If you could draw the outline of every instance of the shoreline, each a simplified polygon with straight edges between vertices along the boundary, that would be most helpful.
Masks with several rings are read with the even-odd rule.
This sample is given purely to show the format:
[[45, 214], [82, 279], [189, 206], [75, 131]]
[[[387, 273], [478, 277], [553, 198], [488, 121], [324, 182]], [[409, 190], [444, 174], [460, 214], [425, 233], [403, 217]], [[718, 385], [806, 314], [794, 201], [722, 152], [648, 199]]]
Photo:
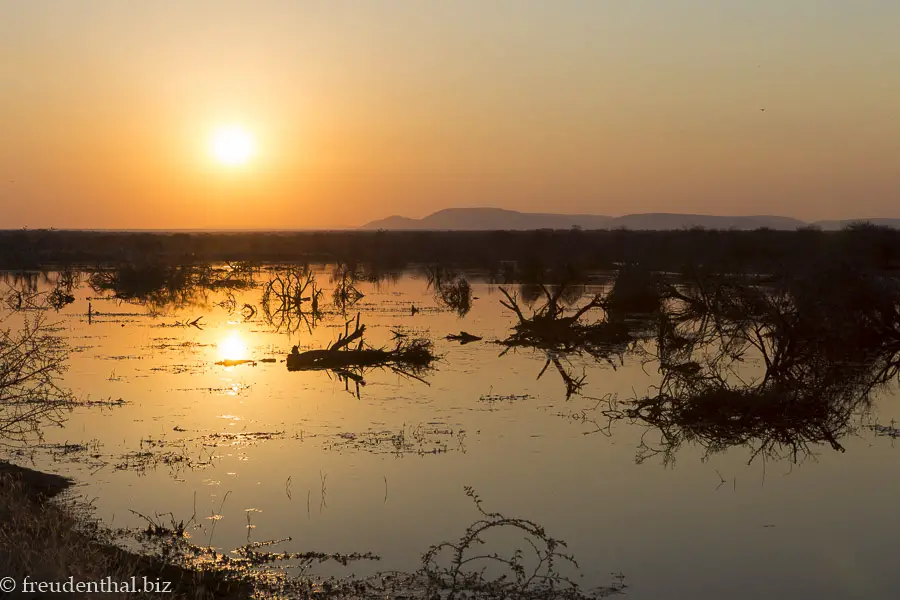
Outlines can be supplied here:
[[35, 500], [49, 500], [65, 491], [76, 483], [73, 479], [55, 474], [47, 473], [24, 467], [0, 459], [0, 479], [11, 478], [20, 480], [24, 490]]
[[[76, 483], [70, 478], [39, 471], [0, 460], [0, 538], [5, 542], [0, 548], [0, 575], [13, 578], [19, 585], [27, 576], [30, 581], [62, 583], [73, 577], [75, 582], [96, 583], [104, 581], [120, 582], [148, 580], [170, 582], [168, 593], [157, 591], [133, 593], [115, 592], [104, 594], [105, 598], [226, 598], [236, 600], [250, 597], [252, 590], [247, 583], [231, 580], [217, 572], [192, 570], [168, 563], [158, 558], [133, 553], [115, 546], [110, 540], [110, 532], [101, 525], [73, 512], [70, 508], [54, 500]], [[31, 598], [72, 598], [93, 597], [88, 593], [30, 593], [19, 589], [10, 597]]]

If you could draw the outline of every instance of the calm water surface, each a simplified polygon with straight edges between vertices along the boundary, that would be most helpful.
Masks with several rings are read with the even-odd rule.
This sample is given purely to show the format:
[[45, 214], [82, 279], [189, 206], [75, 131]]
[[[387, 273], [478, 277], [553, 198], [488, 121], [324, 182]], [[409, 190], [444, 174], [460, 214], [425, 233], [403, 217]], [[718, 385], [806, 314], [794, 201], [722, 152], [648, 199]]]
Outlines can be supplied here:
[[[897, 507], [900, 500], [900, 451], [889, 438], [862, 427], [858, 436], [842, 439], [844, 454], [822, 445], [798, 462], [757, 459], [748, 464], [753, 450], [742, 446], [704, 459], [703, 448], [683, 446], [669, 466], [659, 456], [636, 462], [641, 440], [658, 440], [647, 428], [621, 421], [601, 432], [581, 415], [603, 422], [596, 399], [609, 395], [625, 400], [644, 394], [659, 380], [656, 367], [628, 354], [616, 366], [572, 359], [572, 373], [588, 376], [582, 394], [566, 399], [565, 384], [552, 366], [537, 380], [546, 359], [539, 351], [507, 352], [489, 341], [505, 337], [516, 320], [500, 306], [497, 288], [476, 281], [474, 308], [463, 318], [439, 307], [423, 278], [406, 274], [395, 282], [359, 285], [365, 296], [350, 312], [360, 311], [371, 345], [392, 345], [393, 331], [430, 337], [442, 358], [424, 384], [387, 371], [368, 373], [358, 395], [327, 372], [289, 372], [282, 360], [293, 345], [321, 348], [336, 338], [345, 320], [332, 310], [311, 332], [303, 325], [297, 333], [277, 332], [258, 314], [247, 321], [239, 310], [244, 303], [259, 307], [261, 288], [234, 292], [235, 310], [216, 304], [227, 299], [226, 292], [211, 292], [188, 306], [158, 310], [100, 297], [87, 286], [78, 287], [75, 300], [54, 316], [72, 347], [66, 382], [81, 398], [126, 400], [120, 408], [78, 408], [64, 428], [46, 431], [47, 444], [88, 444], [92, 450], [60, 457], [59, 451], [34, 453], [36, 468], [73, 476], [104, 522], [115, 527], [145, 525], [135, 514], [173, 513], [180, 520], [196, 514], [201, 527], [191, 531], [195, 541], [227, 551], [251, 541], [291, 538], [273, 551], [374, 552], [383, 558], [376, 563], [319, 567], [324, 574], [343, 574], [417, 568], [421, 553], [435, 542], [457, 539], [478, 516], [463, 486], [474, 486], [488, 509], [531, 519], [565, 541], [582, 568], [585, 586], [610, 584], [613, 573], [624, 573], [631, 598], [895, 598], [900, 585]], [[900, 416], [897, 396], [889, 390], [879, 393], [874, 420], [886, 424]], [[443, 337], [463, 329], [485, 340], [462, 346]], [[220, 360], [276, 358], [276, 362], [228, 367], [214, 364]], [[177, 325], [201, 316], [201, 328]], [[153, 464], [135, 465], [137, 451]]]

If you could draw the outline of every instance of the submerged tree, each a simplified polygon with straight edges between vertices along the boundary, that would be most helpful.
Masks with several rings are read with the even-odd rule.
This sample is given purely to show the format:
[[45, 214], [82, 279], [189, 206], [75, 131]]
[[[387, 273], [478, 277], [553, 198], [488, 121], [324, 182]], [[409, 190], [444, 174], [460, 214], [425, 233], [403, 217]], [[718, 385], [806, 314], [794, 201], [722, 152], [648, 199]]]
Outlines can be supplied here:
[[636, 315], [656, 313], [660, 308], [662, 297], [659, 277], [646, 268], [639, 264], [627, 264], [620, 267], [611, 291], [607, 295], [604, 302], [604, 307], [613, 319]]
[[53, 290], [48, 294], [47, 299], [48, 304], [57, 311], [69, 304], [75, 301], [74, 293], [82, 281], [80, 272], [69, 269], [64, 269], [58, 273]]
[[[684, 443], [699, 444], [710, 454], [741, 445], [751, 448], [751, 461], [758, 456], [796, 460], [823, 444], [842, 452], [841, 438], [859, 429], [872, 403], [872, 391], [896, 378], [900, 367], [897, 337], [900, 327], [900, 286], [880, 279], [831, 280], [827, 291], [815, 281], [822, 274], [812, 274], [808, 280], [774, 280], [763, 285], [744, 277], [696, 277], [689, 285], [667, 289], [667, 307], [659, 316], [655, 349], [648, 358], [658, 362], [662, 380], [654, 393], [634, 400], [616, 415], [649, 426], [659, 432], [659, 443], [649, 444], [646, 435], [638, 459], [661, 454], [666, 462], [674, 460], [675, 451]], [[762, 367], [760, 375], [750, 379], [742, 367], [755, 361]]]
[[208, 291], [246, 289], [255, 285], [253, 268], [241, 263], [219, 267], [208, 265], [176, 265], [152, 262], [128, 264], [111, 269], [98, 269], [91, 274], [88, 282], [94, 293], [111, 293], [115, 299], [145, 306], [152, 312], [158, 313], [206, 302]]
[[361, 269], [358, 265], [339, 262], [335, 266], [332, 272], [331, 280], [335, 285], [332, 296], [334, 306], [340, 310], [342, 314], [365, 296], [356, 286], [357, 282], [361, 280], [363, 276]]
[[623, 320], [602, 320], [588, 321], [586, 317], [590, 311], [604, 308], [604, 298], [598, 294], [578, 308], [569, 308], [578, 298], [565, 300], [571, 288], [563, 283], [552, 288], [542, 285], [538, 288], [546, 301], [532, 309], [532, 315], [527, 317], [519, 303], [518, 294], [510, 292], [503, 287], [499, 288], [506, 300], [499, 300], [503, 306], [514, 313], [518, 320], [511, 335], [498, 343], [507, 347], [500, 355], [517, 348], [531, 348], [543, 351], [546, 355], [546, 362], [538, 377], [542, 377], [550, 365], [554, 366], [566, 385], [566, 398], [579, 393], [585, 384], [586, 376], [577, 377], [572, 375], [570, 366], [564, 365], [570, 356], [587, 356], [596, 361], [604, 361], [615, 368], [614, 357], [621, 357], [634, 340], [631, 326]]
[[500, 301], [503, 306], [514, 313], [519, 320], [513, 328], [515, 332], [502, 343], [510, 346], [519, 345], [561, 351], [605, 349], [612, 345], [632, 340], [626, 327], [621, 322], [599, 321], [588, 323], [581, 319], [592, 309], [603, 308], [603, 298], [597, 294], [571, 314], [567, 314], [567, 309], [561, 301], [567, 286], [559, 284], [553, 292], [546, 285], [540, 288], [547, 300], [533, 311], [531, 316], [526, 317], [518, 303], [517, 294], [511, 294], [503, 287], [499, 288], [506, 300]]
[[433, 290], [435, 300], [441, 305], [456, 312], [459, 317], [465, 316], [471, 309], [474, 296], [470, 283], [464, 276], [441, 265], [431, 265], [425, 269], [428, 287]]
[[322, 317], [320, 302], [323, 291], [317, 287], [315, 275], [308, 265], [275, 271], [265, 285], [261, 300], [263, 315], [267, 323], [278, 331], [293, 333], [303, 324], [311, 331]]

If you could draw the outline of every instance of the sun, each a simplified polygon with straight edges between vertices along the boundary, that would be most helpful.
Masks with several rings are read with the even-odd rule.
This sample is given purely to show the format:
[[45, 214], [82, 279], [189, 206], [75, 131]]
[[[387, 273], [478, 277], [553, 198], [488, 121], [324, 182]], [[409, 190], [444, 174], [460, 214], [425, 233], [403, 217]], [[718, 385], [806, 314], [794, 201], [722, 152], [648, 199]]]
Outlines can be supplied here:
[[211, 142], [211, 151], [216, 160], [225, 166], [239, 166], [248, 162], [254, 156], [256, 148], [255, 142], [251, 134], [245, 129], [239, 126], [230, 126], [220, 128], [214, 132]]
[[218, 343], [218, 351], [219, 357], [223, 360], [240, 360], [247, 359], [248, 349], [241, 337], [237, 332], [233, 332]]

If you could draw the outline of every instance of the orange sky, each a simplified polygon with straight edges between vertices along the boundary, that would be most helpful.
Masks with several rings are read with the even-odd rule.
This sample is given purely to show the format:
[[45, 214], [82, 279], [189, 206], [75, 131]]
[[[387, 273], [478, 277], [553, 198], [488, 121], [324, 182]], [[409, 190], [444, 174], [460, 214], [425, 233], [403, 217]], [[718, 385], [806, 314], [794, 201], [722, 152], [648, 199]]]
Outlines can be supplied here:
[[[612, 1], [298, 2], [32, 0], [0, 4], [0, 228], [302, 228], [354, 226], [395, 213], [417, 218], [446, 207], [483, 205], [530, 211], [595, 213], [684, 212], [719, 214], [780, 214], [806, 220], [900, 215], [900, 4], [894, 0]], [[255, 136], [259, 152], [241, 168], [217, 165], [207, 146], [215, 128], [239, 122]]]

